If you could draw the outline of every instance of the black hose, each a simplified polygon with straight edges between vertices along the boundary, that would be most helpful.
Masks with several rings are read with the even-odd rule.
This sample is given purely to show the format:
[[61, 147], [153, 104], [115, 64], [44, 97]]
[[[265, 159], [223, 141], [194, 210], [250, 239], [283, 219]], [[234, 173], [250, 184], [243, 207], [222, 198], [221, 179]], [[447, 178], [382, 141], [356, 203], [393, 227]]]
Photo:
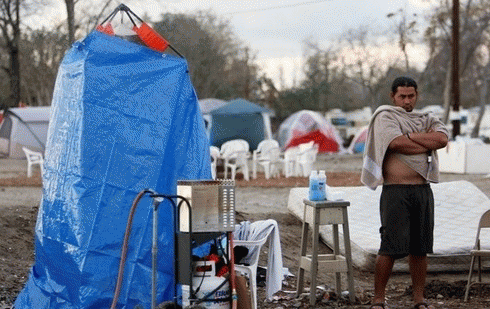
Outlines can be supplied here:
[[196, 304], [199, 304], [206, 301], [219, 301], [216, 299], [208, 299], [209, 297], [215, 293], [221, 288], [228, 282], [230, 281], [230, 275], [228, 275], [222, 283], [217, 286], [216, 288], [209, 292], [201, 298], [196, 300]]
[[110, 308], [115, 309], [117, 304], [122, 284], [125, 263], [127, 255], [128, 244], [131, 231], [132, 223], [135, 211], [139, 202], [143, 196], [147, 193], [155, 193], [149, 190], [144, 190], [139, 193], [133, 201], [130, 211], [125, 232], [123, 244], [121, 254], [121, 258], [119, 266], [118, 276], [115, 290], [112, 304]]

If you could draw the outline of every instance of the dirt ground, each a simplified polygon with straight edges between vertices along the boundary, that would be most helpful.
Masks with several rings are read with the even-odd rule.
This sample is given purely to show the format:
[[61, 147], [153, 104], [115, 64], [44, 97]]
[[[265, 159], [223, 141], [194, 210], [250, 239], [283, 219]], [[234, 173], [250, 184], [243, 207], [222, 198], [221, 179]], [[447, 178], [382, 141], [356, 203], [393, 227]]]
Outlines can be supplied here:
[[[0, 309], [9, 309], [25, 282], [34, 259], [33, 235], [41, 189], [41, 182], [39, 172], [29, 179], [25, 177], [26, 163], [22, 160], [0, 160]], [[290, 189], [294, 187], [307, 187], [307, 179], [303, 177], [283, 178], [265, 180], [260, 172], [259, 177], [248, 182], [238, 178], [242, 175], [237, 175], [236, 191], [237, 207], [237, 221], [247, 220], [252, 222], [271, 218], [276, 220], [279, 226], [284, 265], [292, 275], [284, 281], [283, 290], [277, 293], [272, 302], [265, 301], [264, 287], [259, 287], [258, 308], [311, 308], [306, 297], [295, 298], [296, 278], [301, 237], [301, 222], [287, 211], [287, 197]], [[490, 308], [490, 289], [484, 286], [480, 295], [477, 288], [473, 288], [470, 301], [466, 304], [462, 301], [466, 282], [467, 272], [461, 273], [429, 273], [427, 280], [426, 298], [438, 308]], [[320, 268], [318, 281], [319, 287], [316, 292], [318, 301], [314, 308], [368, 308], [373, 294], [373, 273], [354, 269], [354, 275], [356, 294], [356, 304], [350, 304], [344, 296], [335, 294], [334, 275], [322, 272]], [[330, 155], [319, 157], [315, 168], [327, 170], [327, 183], [331, 186], [358, 186], [362, 159], [358, 156], [344, 156]], [[387, 295], [390, 308], [413, 308], [410, 294], [410, 276], [406, 274], [393, 274], [388, 285]], [[490, 198], [490, 179], [480, 175], [465, 175], [441, 174], [441, 181], [461, 180], [465, 179], [473, 183]], [[262, 265], [266, 265], [265, 259], [267, 248], [262, 248]], [[323, 244], [320, 252], [329, 252], [329, 248]], [[346, 289], [345, 278], [342, 274], [342, 288]]]

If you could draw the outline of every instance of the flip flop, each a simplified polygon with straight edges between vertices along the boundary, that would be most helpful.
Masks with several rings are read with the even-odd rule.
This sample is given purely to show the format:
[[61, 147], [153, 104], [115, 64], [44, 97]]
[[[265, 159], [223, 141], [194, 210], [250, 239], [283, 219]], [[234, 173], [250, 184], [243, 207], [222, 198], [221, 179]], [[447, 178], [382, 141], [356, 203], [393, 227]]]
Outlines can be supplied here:
[[369, 308], [370, 309], [389, 309], [389, 307], [384, 303], [376, 303], [372, 304]]
[[414, 309], [435, 309], [435, 307], [431, 305], [430, 305], [426, 302], [420, 302], [422, 303], [417, 303], [414, 307]]

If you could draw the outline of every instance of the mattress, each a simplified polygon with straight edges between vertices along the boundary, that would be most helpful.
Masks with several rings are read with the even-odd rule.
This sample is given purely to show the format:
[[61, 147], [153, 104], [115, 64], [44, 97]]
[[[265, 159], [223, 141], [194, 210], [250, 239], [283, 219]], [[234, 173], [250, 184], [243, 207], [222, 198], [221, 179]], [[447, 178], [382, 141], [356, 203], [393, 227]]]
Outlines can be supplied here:
[[[435, 205], [434, 252], [428, 256], [428, 271], [435, 272], [444, 271], [468, 271], [470, 262], [470, 251], [474, 246], [477, 228], [481, 215], [490, 208], [490, 199], [474, 185], [466, 181], [454, 181], [435, 184], [430, 184], [434, 193]], [[351, 202], [348, 208], [348, 219], [353, 265], [360, 269], [373, 271], [375, 260], [380, 243], [379, 229], [380, 225], [379, 210], [379, 199], [381, 192], [381, 186], [374, 191], [366, 187], [331, 187], [332, 195]], [[303, 215], [303, 200], [308, 197], [308, 188], [292, 188], [288, 200], [288, 210], [302, 221]], [[320, 237], [328, 246], [333, 247], [332, 225], [321, 225], [320, 230]], [[395, 272], [408, 272], [408, 259], [404, 258], [396, 261], [393, 270]], [[339, 227], [341, 251], [344, 254], [342, 229]]]

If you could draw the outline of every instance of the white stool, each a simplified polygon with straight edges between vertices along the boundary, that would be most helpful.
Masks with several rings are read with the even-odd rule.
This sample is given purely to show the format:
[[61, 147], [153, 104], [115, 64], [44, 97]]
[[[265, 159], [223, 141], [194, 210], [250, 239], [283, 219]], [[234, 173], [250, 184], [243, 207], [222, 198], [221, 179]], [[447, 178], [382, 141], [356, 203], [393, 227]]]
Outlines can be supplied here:
[[[351, 303], [355, 303], [355, 298], [353, 274], [350, 241], [348, 224], [347, 207], [351, 203], [347, 201], [321, 201], [317, 202], [304, 199], [304, 213], [300, 254], [296, 296], [299, 297], [303, 291], [305, 269], [310, 272], [310, 305], [314, 306], [316, 302], [317, 273], [319, 264], [323, 266], [325, 270], [336, 274], [336, 291], [339, 296], [341, 291], [340, 273], [345, 272], [347, 276], [349, 299]], [[333, 225], [333, 244], [334, 242], [333, 254], [318, 254], [319, 236], [319, 225]], [[345, 256], [340, 256], [339, 241], [338, 224], [343, 224], [343, 236], [344, 240]], [[306, 255], [307, 247], [308, 229], [310, 224], [312, 225], [312, 255]]]

